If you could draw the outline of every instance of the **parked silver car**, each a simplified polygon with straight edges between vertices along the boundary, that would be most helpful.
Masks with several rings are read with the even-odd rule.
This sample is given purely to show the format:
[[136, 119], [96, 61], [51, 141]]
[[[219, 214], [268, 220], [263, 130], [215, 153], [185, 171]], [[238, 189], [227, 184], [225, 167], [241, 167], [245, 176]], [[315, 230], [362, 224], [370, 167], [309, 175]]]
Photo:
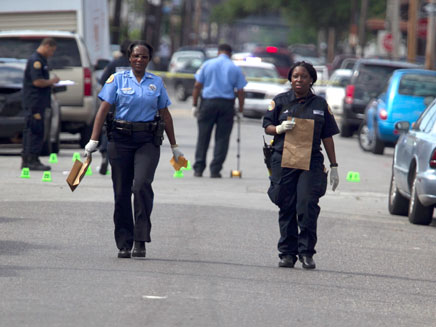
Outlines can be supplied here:
[[436, 203], [436, 100], [434, 100], [420, 116], [410, 129], [410, 123], [406, 121], [396, 122], [395, 128], [402, 133], [395, 147], [389, 196], [389, 210], [391, 214], [408, 215], [410, 223], [427, 225], [432, 222], [433, 214], [433, 210]]

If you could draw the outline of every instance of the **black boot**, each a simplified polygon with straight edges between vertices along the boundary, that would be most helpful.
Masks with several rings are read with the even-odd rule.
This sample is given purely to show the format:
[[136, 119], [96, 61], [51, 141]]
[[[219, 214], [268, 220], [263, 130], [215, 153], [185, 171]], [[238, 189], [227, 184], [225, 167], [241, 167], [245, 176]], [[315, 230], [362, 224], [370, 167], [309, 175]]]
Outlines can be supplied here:
[[132, 257], [143, 258], [145, 258], [146, 255], [145, 242], [141, 241], [135, 241], [134, 243], [134, 247], [132, 253]]
[[51, 170], [51, 167], [47, 165], [42, 164], [38, 157], [38, 155], [31, 154], [30, 156], [29, 154], [28, 165], [29, 170], [43, 171], [47, 171]]
[[29, 155], [25, 154], [22, 154], [22, 158], [21, 169], [25, 167], [28, 167]]

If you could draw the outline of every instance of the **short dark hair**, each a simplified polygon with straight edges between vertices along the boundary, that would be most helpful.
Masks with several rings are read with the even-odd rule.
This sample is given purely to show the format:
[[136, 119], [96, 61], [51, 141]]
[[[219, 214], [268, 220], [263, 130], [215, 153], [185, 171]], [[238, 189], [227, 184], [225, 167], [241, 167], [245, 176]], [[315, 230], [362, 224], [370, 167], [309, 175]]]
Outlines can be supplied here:
[[49, 37], [45, 38], [43, 38], [40, 44], [41, 46], [45, 46], [47, 45], [51, 47], [55, 47], [57, 46], [56, 42], [53, 38]]
[[127, 39], [123, 41], [120, 45], [120, 51], [123, 55], [127, 55], [128, 48], [129, 46], [132, 42], [131, 40]]
[[218, 51], [223, 52], [232, 53], [232, 47], [230, 45], [226, 44], [220, 44], [218, 47]]
[[128, 47], [127, 51], [127, 55], [130, 59], [131, 54], [132, 54], [134, 47], [139, 46], [144, 46], [148, 48], [149, 52], [150, 60], [152, 59], [153, 55], [153, 51], [154, 51], [152, 46], [146, 42], [142, 40], [136, 40], [138, 41], [133, 41]]
[[293, 71], [295, 68], [300, 66], [305, 68], [308, 72], [312, 79], [313, 80], [311, 86], [317, 81], [317, 73], [315, 69], [312, 64], [309, 63], [304, 61], [297, 61], [299, 62], [295, 62], [291, 67], [288, 73], [288, 79], [291, 83], [291, 79]]

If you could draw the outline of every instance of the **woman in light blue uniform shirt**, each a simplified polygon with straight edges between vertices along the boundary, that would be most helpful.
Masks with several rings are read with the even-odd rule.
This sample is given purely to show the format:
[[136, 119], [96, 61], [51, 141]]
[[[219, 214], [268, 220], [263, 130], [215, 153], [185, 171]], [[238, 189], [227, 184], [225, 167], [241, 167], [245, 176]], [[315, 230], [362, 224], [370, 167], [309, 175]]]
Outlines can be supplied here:
[[[115, 235], [116, 244], [119, 250], [118, 257], [123, 258], [137, 257], [144, 258], [146, 254], [145, 242], [150, 242], [151, 221], [150, 217], [152, 210], [154, 193], [151, 186], [160, 156], [160, 144], [162, 140], [159, 133], [159, 117], [164, 123], [164, 129], [167, 135], [174, 156], [176, 160], [183, 155], [176, 143], [172, 118], [168, 108], [171, 103], [161, 78], [145, 71], [153, 56], [153, 48], [144, 41], [135, 41], [128, 47], [128, 53], [131, 69], [126, 71], [113, 74], [109, 77], [98, 96], [102, 101], [95, 119], [92, 136], [85, 148], [86, 157], [97, 150], [99, 136], [104, 122], [113, 103], [116, 108], [108, 145], [108, 155], [112, 170], [112, 175], [115, 203], [114, 213]], [[131, 200], [132, 192], [134, 197], [134, 209]]]

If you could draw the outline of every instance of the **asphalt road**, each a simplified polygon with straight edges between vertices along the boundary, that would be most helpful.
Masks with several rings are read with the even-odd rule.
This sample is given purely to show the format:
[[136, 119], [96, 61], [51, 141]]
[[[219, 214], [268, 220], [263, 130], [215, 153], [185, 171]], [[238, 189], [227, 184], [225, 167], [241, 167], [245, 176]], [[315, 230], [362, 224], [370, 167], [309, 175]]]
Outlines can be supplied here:
[[[229, 177], [230, 171], [236, 168], [236, 129], [232, 135], [231, 148], [224, 167], [222, 179], [194, 178], [191, 171], [185, 171], [183, 178], [175, 179], [169, 162], [171, 151], [165, 139], [154, 184], [155, 205], [152, 217], [152, 243], [147, 244], [147, 260], [118, 259], [113, 237], [113, 196], [110, 176], [100, 176], [96, 170], [101, 158], [96, 154], [92, 166], [93, 174], [85, 178], [73, 194], [65, 182], [75, 152], [83, 153], [73, 144], [63, 144], [58, 163], [52, 165], [51, 182], [41, 182], [42, 172], [31, 172], [30, 180], [20, 178], [20, 159], [16, 149], [0, 149], [0, 176], [3, 186], [0, 190], [0, 326], [246, 326], [436, 326], [436, 223], [426, 227], [411, 225], [406, 217], [392, 216], [387, 212], [387, 195], [389, 187], [392, 148], [380, 157], [360, 151], [356, 139], [335, 138], [341, 181], [336, 192], [329, 190], [321, 202], [321, 212], [318, 225], [317, 270], [305, 271], [298, 262], [294, 269], [278, 268], [276, 244], [278, 238], [277, 209], [267, 198], [268, 178], [262, 155], [262, 129], [259, 120], [244, 119], [242, 123], [241, 152], [242, 179]], [[189, 112], [189, 104], [176, 104], [172, 110], [178, 143], [188, 159], [193, 160], [195, 147], [196, 125]], [[349, 171], [360, 172], [360, 182], [347, 182], [346, 177]]]

